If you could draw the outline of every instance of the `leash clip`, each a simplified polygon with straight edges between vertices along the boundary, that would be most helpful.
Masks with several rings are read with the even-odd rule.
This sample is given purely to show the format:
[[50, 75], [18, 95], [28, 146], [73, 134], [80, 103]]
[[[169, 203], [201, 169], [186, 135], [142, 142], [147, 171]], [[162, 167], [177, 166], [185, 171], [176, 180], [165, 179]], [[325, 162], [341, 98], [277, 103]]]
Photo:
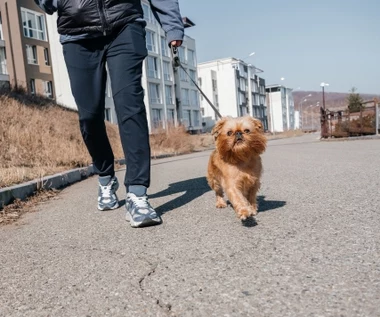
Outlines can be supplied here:
[[171, 50], [173, 58], [173, 62], [175, 67], [179, 67], [181, 64], [178, 54], [178, 48], [176, 46], [172, 46], [171, 44]]

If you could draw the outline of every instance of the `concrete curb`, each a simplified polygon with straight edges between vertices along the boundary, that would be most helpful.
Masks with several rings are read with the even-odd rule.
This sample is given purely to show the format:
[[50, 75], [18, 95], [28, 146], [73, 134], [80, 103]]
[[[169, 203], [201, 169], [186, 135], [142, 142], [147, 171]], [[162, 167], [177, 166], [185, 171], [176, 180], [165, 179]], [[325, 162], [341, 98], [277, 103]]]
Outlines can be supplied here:
[[[12, 203], [16, 199], [24, 200], [34, 194], [37, 190], [44, 189], [59, 189], [88, 178], [90, 176], [94, 175], [93, 167], [91, 165], [87, 167], [70, 170], [53, 175], [30, 181], [1, 189], [0, 190], [0, 211], [5, 206]], [[150, 159], [158, 159], [176, 157], [183, 155], [181, 152], [176, 154], [165, 154], [153, 156]], [[126, 165], [125, 159], [115, 160], [115, 162], [121, 165]], [[194, 153], [215, 149], [213, 146], [207, 149], [191, 152]]]
[[50, 176], [44, 177], [40, 179], [36, 179], [28, 182], [0, 189], [0, 210], [5, 206], [11, 203], [16, 199], [24, 200], [28, 197], [33, 195], [37, 190], [44, 189], [58, 189], [82, 180], [94, 174], [92, 165], [82, 168], [75, 169], [60, 173]]
[[[91, 166], [66, 171], [49, 176], [8, 187], [0, 189], [0, 211], [7, 205], [10, 204], [17, 199], [23, 200], [35, 194], [39, 189], [59, 189], [88, 178], [90, 176], [94, 175], [93, 167]], [[152, 159], [167, 158], [182, 155], [180, 154], [166, 154], [162, 155], [152, 156]], [[125, 159], [122, 159], [114, 161], [121, 165], [126, 165]]]
[[331, 142], [348, 141], [365, 140], [373, 140], [380, 139], [380, 135], [370, 135], [368, 136], [348, 137], [337, 138], [327, 139], [320, 139], [320, 141], [327, 142]]

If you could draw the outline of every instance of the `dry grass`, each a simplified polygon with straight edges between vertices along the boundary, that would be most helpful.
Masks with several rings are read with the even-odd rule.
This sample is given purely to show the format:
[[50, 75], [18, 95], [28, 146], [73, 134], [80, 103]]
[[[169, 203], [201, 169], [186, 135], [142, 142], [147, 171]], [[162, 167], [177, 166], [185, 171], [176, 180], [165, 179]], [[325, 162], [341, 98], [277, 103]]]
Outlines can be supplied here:
[[164, 155], [172, 155], [185, 154], [210, 148], [213, 146], [213, 140], [211, 135], [209, 134], [191, 135], [187, 133], [184, 127], [170, 127], [166, 130], [155, 130], [150, 139], [151, 141], [151, 148], [152, 156], [156, 157]]
[[[31, 96], [22, 91], [0, 91], [1, 114], [0, 119], [0, 188], [47, 176], [70, 169], [91, 165], [91, 160], [80, 134], [77, 112], [58, 106], [48, 99], [37, 96]], [[157, 131], [156, 135], [151, 135], [151, 147], [153, 156], [182, 154], [209, 148], [213, 143], [210, 135], [189, 135], [183, 128], [171, 128], [167, 131]], [[106, 122], [108, 136], [115, 155], [115, 160], [124, 158], [117, 125]]]
[[41, 203], [47, 201], [52, 198], [56, 197], [56, 196], [59, 191], [53, 189], [51, 190], [42, 190], [38, 191], [34, 196], [29, 197], [24, 201], [18, 200], [20, 199], [15, 200], [12, 204], [6, 206], [2, 209], [0, 209], [0, 226], [10, 224], [15, 222], [25, 213], [30, 212], [34, 212], [36, 207], [37, 203]]
[[[0, 188], [56, 173], [61, 171], [79, 167], [87, 166], [91, 163], [91, 159], [82, 140], [79, 128], [77, 113], [60, 107], [51, 103], [39, 104], [32, 103], [25, 97], [26, 102], [10, 95], [0, 95], [1, 108], [0, 125]], [[122, 158], [123, 154], [119, 139], [117, 125], [107, 124], [107, 129], [116, 158]]]
[[[9, 186], [75, 168], [91, 165], [91, 159], [86, 149], [80, 133], [77, 112], [58, 106], [48, 99], [37, 96], [31, 96], [22, 91], [1, 91], [0, 96], [1, 113], [0, 120], [0, 188]], [[189, 135], [183, 127], [172, 127], [166, 130], [155, 130], [150, 139], [153, 158], [164, 155], [176, 155], [189, 153], [214, 147], [214, 142], [211, 134]], [[117, 126], [106, 121], [107, 131], [116, 159], [122, 159], [124, 156]], [[290, 137], [301, 135], [302, 131], [288, 131], [288, 132], [272, 135], [268, 135], [268, 139]]]

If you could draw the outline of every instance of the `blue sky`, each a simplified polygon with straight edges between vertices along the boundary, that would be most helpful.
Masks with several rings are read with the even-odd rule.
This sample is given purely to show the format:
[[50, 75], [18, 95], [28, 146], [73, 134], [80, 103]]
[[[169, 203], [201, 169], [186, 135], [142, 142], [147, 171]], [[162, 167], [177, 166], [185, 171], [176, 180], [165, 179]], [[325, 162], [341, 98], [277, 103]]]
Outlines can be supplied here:
[[[301, 90], [320, 90], [320, 82], [326, 82], [330, 84], [327, 90], [337, 92], [348, 92], [352, 86], [358, 87], [358, 92], [380, 94], [380, 0], [263, 0], [259, 1], [251, 0], [220, 1], [214, 0], [179, 0], [182, 15], [190, 18], [197, 26], [186, 30], [186, 34], [196, 39], [198, 62], [227, 57], [246, 58], [251, 52], [255, 52], [255, 56], [244, 59], [265, 71], [262, 75], [268, 84], [281, 83], [292, 88], [301, 87]], [[281, 81], [282, 76], [285, 80]]]

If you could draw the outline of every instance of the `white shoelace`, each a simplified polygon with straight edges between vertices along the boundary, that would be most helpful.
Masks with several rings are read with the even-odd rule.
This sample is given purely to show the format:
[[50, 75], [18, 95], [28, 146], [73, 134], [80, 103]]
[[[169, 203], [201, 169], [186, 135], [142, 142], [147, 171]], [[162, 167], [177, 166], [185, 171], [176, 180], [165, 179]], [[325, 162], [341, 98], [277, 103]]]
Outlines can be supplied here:
[[102, 190], [102, 195], [103, 197], [107, 197], [107, 198], [111, 197], [111, 193], [112, 185], [107, 185], [109, 186], [101, 186]]
[[149, 208], [149, 204], [146, 198], [147, 197], [140, 197], [134, 196], [136, 197], [131, 196], [131, 199], [135, 205], [136, 204], [139, 208], [143, 208], [147, 209]]

